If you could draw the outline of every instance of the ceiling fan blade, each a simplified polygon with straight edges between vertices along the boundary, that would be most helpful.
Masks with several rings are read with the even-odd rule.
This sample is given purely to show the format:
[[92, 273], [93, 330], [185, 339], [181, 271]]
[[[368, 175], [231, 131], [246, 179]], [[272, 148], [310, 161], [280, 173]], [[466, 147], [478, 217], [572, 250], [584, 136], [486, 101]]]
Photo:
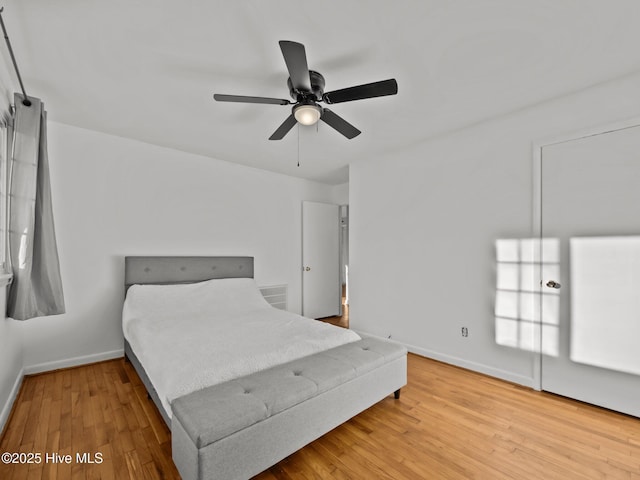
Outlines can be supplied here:
[[278, 128], [269, 138], [269, 140], [281, 140], [293, 127], [297, 122], [297, 121], [292, 113]]
[[310, 78], [305, 49], [304, 45], [296, 42], [283, 40], [279, 42], [280, 47], [288, 70], [293, 87], [297, 90], [302, 91], [311, 92]]
[[218, 94], [214, 94], [213, 98], [217, 101], [228, 102], [255, 103], [262, 104], [268, 104], [287, 105], [291, 103], [289, 100], [264, 97], [246, 96], [232, 95]]
[[328, 92], [323, 94], [323, 99], [326, 103], [331, 104], [339, 103], [377, 97], [397, 94], [398, 90], [396, 79], [387, 79], [389, 80], [380, 81]]
[[351, 139], [359, 135], [362, 132], [330, 110], [324, 107], [322, 115], [320, 119], [336, 130], [347, 138]]

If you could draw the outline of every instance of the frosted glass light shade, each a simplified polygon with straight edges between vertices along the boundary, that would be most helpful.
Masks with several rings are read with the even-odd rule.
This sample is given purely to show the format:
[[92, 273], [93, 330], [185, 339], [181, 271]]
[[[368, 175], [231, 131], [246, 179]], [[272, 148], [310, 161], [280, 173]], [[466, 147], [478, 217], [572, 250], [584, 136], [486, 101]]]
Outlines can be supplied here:
[[293, 113], [296, 120], [300, 123], [304, 125], [312, 125], [318, 122], [320, 118], [321, 114], [321, 109], [319, 106], [315, 105], [308, 104], [308, 105], [303, 104], [296, 107], [295, 108]]

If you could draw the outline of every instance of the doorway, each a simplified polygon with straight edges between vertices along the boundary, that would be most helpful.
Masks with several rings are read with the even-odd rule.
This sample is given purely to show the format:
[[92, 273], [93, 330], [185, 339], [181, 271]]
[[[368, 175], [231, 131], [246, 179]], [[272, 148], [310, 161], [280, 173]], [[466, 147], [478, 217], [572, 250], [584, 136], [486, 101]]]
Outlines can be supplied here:
[[[539, 268], [541, 318], [556, 318], [551, 322], [541, 323], [539, 379], [540, 389], [640, 417], [640, 347], [640, 205], [640, 121], [631, 121], [609, 128], [605, 128], [538, 146], [537, 173], [539, 198], [538, 215], [540, 241], [540, 259], [554, 258], [557, 267], [552, 270]], [[545, 342], [557, 342], [551, 349]]]

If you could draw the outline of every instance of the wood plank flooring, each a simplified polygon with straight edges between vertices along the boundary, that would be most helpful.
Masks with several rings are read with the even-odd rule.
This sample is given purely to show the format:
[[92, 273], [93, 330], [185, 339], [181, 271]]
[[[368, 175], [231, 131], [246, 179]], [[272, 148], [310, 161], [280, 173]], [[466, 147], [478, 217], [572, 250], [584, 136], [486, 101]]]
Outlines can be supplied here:
[[[256, 477], [260, 480], [323, 479], [536, 479], [640, 479], [640, 420], [553, 395], [542, 393], [414, 355], [408, 355], [409, 382], [400, 399], [387, 398]], [[0, 453], [13, 452], [72, 455], [72, 463], [43, 462], [29, 465], [0, 465], [0, 479], [169, 479], [180, 478], [171, 460], [170, 434], [131, 365], [121, 359], [26, 377], [9, 421], [0, 441]], [[82, 453], [103, 455], [102, 463], [78, 463], [75, 456]]]

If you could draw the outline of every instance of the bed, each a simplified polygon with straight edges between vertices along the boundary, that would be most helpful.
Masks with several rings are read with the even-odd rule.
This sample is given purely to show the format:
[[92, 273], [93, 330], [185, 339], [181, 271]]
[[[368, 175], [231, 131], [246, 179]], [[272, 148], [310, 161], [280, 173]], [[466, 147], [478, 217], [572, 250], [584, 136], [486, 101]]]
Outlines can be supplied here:
[[125, 257], [126, 298], [123, 308], [123, 324], [125, 355], [139, 375], [152, 399], [172, 432], [172, 457], [183, 479], [246, 478], [259, 473], [391, 393], [399, 399], [400, 388], [406, 384], [406, 349], [390, 342], [361, 337], [354, 332], [271, 307], [263, 298], [253, 279], [253, 257]]

